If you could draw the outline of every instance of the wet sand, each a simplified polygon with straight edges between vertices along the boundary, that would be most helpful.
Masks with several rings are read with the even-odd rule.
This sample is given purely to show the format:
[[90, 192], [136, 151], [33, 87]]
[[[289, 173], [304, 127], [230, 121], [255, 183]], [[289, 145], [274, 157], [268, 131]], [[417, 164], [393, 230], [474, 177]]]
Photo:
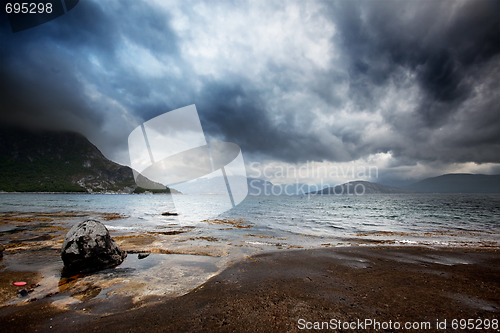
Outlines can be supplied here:
[[[452, 319], [500, 320], [500, 249], [398, 247], [357, 247], [277, 251], [250, 257], [233, 264], [191, 292], [179, 297], [148, 296], [134, 303], [131, 296], [119, 296], [102, 299], [93, 298], [62, 308], [53, 304], [50, 297], [19, 305], [4, 306], [0, 308], [0, 325], [2, 332], [65, 332], [69, 330], [77, 332], [123, 331], [138, 332], [293, 332], [306, 325], [314, 326], [314, 322], [354, 322], [370, 319], [381, 322], [430, 322], [431, 331], [436, 331], [436, 320], [447, 321], [446, 331], [452, 331]], [[377, 331], [372, 326], [342, 331]]]

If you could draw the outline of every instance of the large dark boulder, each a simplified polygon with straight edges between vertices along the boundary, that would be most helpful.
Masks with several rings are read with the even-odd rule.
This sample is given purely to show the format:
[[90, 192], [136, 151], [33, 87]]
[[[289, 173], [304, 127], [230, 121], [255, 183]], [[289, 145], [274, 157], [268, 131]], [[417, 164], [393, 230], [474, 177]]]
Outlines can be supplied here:
[[71, 228], [66, 237], [62, 247], [61, 256], [64, 263], [64, 269], [65, 273], [82, 273], [94, 271], [118, 265], [123, 261], [126, 256], [126, 252], [120, 249], [111, 237], [107, 229], [101, 222], [93, 220], [87, 220]]

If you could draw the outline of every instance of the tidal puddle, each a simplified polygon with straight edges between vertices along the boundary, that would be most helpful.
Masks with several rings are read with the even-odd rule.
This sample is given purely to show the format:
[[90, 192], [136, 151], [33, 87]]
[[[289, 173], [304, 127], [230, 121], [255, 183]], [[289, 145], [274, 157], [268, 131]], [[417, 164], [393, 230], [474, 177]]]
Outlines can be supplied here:
[[[63, 306], [71, 304], [86, 302], [93, 299], [105, 299], [117, 296], [124, 296], [131, 297], [135, 303], [147, 296], [153, 295], [171, 297], [180, 296], [194, 289], [226, 267], [229, 258], [199, 255], [177, 254], [160, 254], [152, 253], [139, 260], [139, 254], [129, 254], [120, 266], [88, 274], [81, 274], [65, 277], [61, 276], [62, 264], [59, 254], [54, 251], [35, 251], [31, 253], [5, 254], [1, 271], [36, 271], [41, 273], [41, 278], [36, 281], [37, 285], [25, 297], [14, 297], [6, 304], [18, 304], [43, 298], [52, 297], [54, 305]], [[12, 285], [16, 277], [11, 277], [12, 281], [5, 281], [3, 288], [21, 289]]]

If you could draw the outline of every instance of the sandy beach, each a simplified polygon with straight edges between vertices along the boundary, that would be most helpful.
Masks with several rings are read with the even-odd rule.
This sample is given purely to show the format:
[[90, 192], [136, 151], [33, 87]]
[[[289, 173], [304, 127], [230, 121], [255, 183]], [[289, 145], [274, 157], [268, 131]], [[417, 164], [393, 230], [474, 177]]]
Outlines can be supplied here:
[[[0, 324], [3, 332], [67, 332], [69, 327], [76, 332], [116, 331], [121, 332], [276, 332], [312, 330], [321, 331], [399, 331], [396, 325], [418, 325], [418, 330], [433, 331], [460, 331], [460, 319], [471, 319], [476, 327], [489, 332], [499, 330], [494, 328], [500, 317], [500, 252], [496, 249], [403, 247], [373, 247], [358, 246], [308, 250], [277, 251], [250, 257], [233, 264], [197, 288], [180, 297], [168, 297], [150, 296], [137, 303], [132, 302], [132, 296], [118, 296], [105, 299], [94, 298], [63, 308], [53, 305], [50, 297], [18, 305], [0, 307]], [[8, 279], [10, 272], [0, 271], [0, 280]]]

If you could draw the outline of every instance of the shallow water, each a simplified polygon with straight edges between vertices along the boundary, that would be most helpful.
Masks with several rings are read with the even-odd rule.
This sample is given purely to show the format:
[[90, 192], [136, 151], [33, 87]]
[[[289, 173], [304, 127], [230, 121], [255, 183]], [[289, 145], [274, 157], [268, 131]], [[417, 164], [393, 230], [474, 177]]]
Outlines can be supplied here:
[[[6, 304], [18, 304], [43, 298], [50, 297], [55, 305], [64, 307], [73, 304], [77, 304], [94, 298], [103, 299], [118, 295], [131, 297], [134, 302], [139, 302], [145, 297], [153, 295], [173, 297], [182, 295], [197, 287], [226, 267], [228, 258], [221, 258], [197, 255], [189, 255], [171, 254], [167, 255], [157, 254], [151, 254], [145, 258], [139, 259], [137, 254], [128, 254], [127, 258], [119, 266], [92, 273], [65, 277], [61, 275], [63, 266], [58, 254], [53, 251], [42, 250], [42, 251], [12, 253], [5, 256], [2, 261], [2, 269], [16, 272], [31, 271], [39, 271], [42, 275], [42, 279], [38, 282], [38, 286], [32, 289], [27, 297], [16, 297]], [[27, 281], [29, 286], [34, 281]], [[16, 289], [21, 288], [10, 286]], [[9, 286], [1, 286], [5, 288]]]

